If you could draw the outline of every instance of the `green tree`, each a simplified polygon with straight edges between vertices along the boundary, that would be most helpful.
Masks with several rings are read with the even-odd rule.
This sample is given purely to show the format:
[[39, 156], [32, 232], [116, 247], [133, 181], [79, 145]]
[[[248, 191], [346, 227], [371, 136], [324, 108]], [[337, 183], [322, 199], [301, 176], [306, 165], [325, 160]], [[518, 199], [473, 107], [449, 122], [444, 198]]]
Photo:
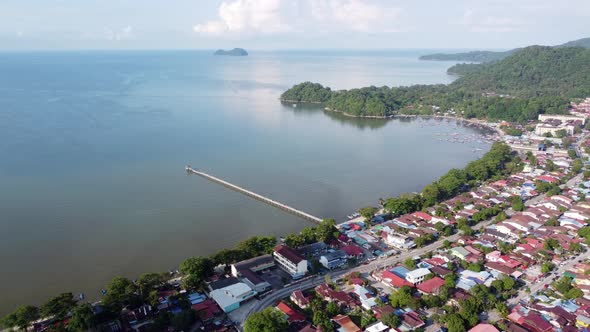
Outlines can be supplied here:
[[512, 207], [514, 211], [523, 211], [525, 207], [524, 203], [521, 198], [517, 196], [513, 196], [512, 201]]
[[198, 277], [203, 280], [213, 274], [213, 269], [214, 267], [213, 262], [211, 259], [204, 257], [192, 257], [187, 259], [181, 263], [179, 269], [182, 274], [187, 275], [193, 275]]
[[161, 286], [165, 283], [166, 279], [166, 275], [162, 273], [144, 273], [138, 278], [136, 283], [143, 298], [145, 299], [149, 296], [150, 292], [156, 288]]
[[509, 309], [506, 303], [499, 301], [501, 302], [496, 303], [495, 308], [500, 314], [501, 317], [505, 318], [509, 313]]
[[245, 322], [244, 327], [245, 332], [279, 332], [288, 330], [288, 324], [286, 319], [283, 315], [273, 308], [269, 307], [259, 312], [256, 312], [249, 315]]
[[324, 219], [316, 228], [317, 239], [320, 241], [326, 242], [326, 243], [336, 238], [335, 235], [338, 231], [336, 227], [335, 228], [336, 222], [335, 220], [330, 218], [331, 219]]
[[367, 223], [370, 223], [378, 209], [372, 206], [368, 206], [359, 209], [358, 212], [364, 219]]
[[404, 260], [403, 265], [407, 267], [409, 269], [415, 269], [417, 267], [415, 262], [412, 258], [408, 257], [408, 258]]
[[2, 326], [9, 328], [18, 328], [26, 331], [31, 323], [40, 318], [38, 307], [28, 305], [24, 305], [19, 307], [13, 312], [8, 315], [2, 319]]
[[341, 308], [338, 306], [336, 302], [329, 302], [326, 307], [326, 312], [328, 315], [328, 317], [333, 317], [337, 315], [341, 312]]
[[78, 332], [82, 332], [87, 331], [92, 328], [96, 325], [96, 318], [94, 313], [90, 304], [85, 303], [73, 309], [72, 316], [69, 321], [68, 326], [68, 331]]
[[101, 302], [114, 313], [119, 313], [124, 306], [136, 306], [139, 302], [139, 297], [137, 287], [129, 279], [121, 277], [115, 277], [107, 286], [106, 293]]
[[288, 234], [285, 238], [285, 245], [286, 245], [292, 248], [297, 248], [305, 244], [305, 242], [306, 242], [304, 237], [298, 234]]
[[396, 315], [392, 313], [392, 314], [387, 315], [383, 315], [381, 318], [381, 321], [386, 325], [392, 328], [397, 328], [401, 322], [401, 319]]
[[47, 301], [41, 308], [41, 314], [46, 317], [53, 317], [57, 320], [60, 321], [67, 317], [70, 312], [77, 304], [72, 293], [63, 293]]
[[465, 332], [466, 330], [463, 320], [458, 314], [451, 314], [445, 317], [444, 318], [444, 322], [447, 326], [448, 332]]

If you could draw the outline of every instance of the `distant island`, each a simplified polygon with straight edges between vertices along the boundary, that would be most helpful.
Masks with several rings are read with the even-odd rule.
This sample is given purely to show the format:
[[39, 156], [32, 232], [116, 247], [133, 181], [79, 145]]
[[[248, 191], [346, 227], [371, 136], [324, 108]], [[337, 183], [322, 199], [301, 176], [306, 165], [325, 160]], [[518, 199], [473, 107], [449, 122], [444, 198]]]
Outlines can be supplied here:
[[475, 118], [525, 123], [542, 113], [565, 114], [572, 98], [584, 98], [590, 96], [590, 50], [579, 47], [563, 47], [531, 46], [518, 50], [502, 60], [477, 64], [459, 64], [452, 67], [448, 71], [460, 74], [459, 78], [449, 85], [418, 85], [403, 87], [367, 87], [356, 89], [335, 91], [316, 83], [307, 82], [296, 85], [284, 92], [280, 99], [287, 103], [310, 103], [321, 104], [326, 110], [339, 112], [356, 117], [389, 117], [393, 115], [430, 115], [447, 113], [466, 118]]
[[247, 56], [248, 54], [249, 53], [245, 50], [241, 48], [235, 48], [231, 50], [224, 50], [220, 49], [215, 52], [214, 55], [233, 56]]
[[[419, 57], [420, 60], [449, 61], [483, 62], [497, 61], [505, 58], [522, 49], [521, 47], [506, 51], [474, 51], [458, 53], [440, 53], [425, 55]], [[553, 46], [554, 48], [577, 47], [590, 48], [590, 38], [585, 38], [567, 42], [559, 45]]]

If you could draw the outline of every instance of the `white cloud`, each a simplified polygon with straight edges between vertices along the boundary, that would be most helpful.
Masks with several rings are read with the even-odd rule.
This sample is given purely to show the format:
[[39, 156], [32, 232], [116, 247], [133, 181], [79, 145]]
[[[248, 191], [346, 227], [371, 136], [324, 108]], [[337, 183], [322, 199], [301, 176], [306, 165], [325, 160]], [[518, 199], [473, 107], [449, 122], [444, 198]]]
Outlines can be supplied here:
[[367, 32], [389, 32], [398, 30], [395, 26], [396, 20], [400, 11], [398, 8], [377, 5], [377, 4], [362, 0], [309, 0], [311, 7], [312, 17], [316, 19], [319, 23], [323, 23], [329, 25], [338, 24], [340, 29]]
[[104, 33], [105, 40], [106, 39], [112, 41], [118, 41], [127, 40], [133, 38], [133, 30], [132, 26], [128, 26], [118, 29], [105, 28], [103, 33]]
[[311, 31], [315, 32], [336, 31], [355, 31], [380, 33], [398, 31], [397, 20], [400, 9], [377, 4], [375, 0], [310, 0], [306, 1], [296, 0], [224, 0], [221, 4], [218, 11], [218, 19], [195, 25], [192, 29], [197, 33], [213, 35], [218, 35], [236, 33], [265, 33], [300, 32]]
[[219, 19], [196, 25], [193, 28], [195, 32], [215, 35], [227, 32], [233, 33], [256, 32], [272, 33], [288, 31], [290, 28], [284, 21], [282, 14], [284, 3], [280, 0], [236, 0], [232, 1], [223, 1], [219, 9]]

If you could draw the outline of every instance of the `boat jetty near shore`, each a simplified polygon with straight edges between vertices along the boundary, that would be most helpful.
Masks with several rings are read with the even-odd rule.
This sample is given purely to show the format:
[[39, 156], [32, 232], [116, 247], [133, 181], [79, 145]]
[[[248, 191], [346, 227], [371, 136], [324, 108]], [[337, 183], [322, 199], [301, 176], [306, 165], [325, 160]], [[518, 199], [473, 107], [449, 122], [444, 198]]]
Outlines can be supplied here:
[[186, 165], [185, 170], [190, 174], [195, 174], [205, 178], [213, 182], [220, 184], [245, 195], [260, 201], [309, 221], [316, 223], [322, 223], [322, 219], [287, 205], [271, 199], [221, 179], [214, 176], [208, 174], [204, 172], [193, 169], [191, 165]]

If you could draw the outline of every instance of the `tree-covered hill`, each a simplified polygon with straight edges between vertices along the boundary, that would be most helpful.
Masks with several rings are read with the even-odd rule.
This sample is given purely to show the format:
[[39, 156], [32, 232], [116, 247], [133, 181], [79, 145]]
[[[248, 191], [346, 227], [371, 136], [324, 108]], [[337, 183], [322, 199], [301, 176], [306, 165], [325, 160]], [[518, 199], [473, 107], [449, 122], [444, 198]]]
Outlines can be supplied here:
[[459, 68], [463, 76], [451, 84], [450, 88], [456, 88], [471, 92], [483, 92], [490, 91], [524, 97], [544, 96], [583, 97], [590, 95], [590, 50], [581, 48], [556, 48], [537, 46], [531, 46], [518, 51], [509, 57], [499, 61], [480, 65], [460, 65], [452, 67], [449, 71], [456, 72]]
[[[475, 51], [456, 53], [440, 53], [424, 55], [419, 57], [420, 60], [451, 61], [474, 62], [481, 62], [479, 63], [497, 61], [505, 58], [522, 49], [521, 48], [517, 48], [506, 51]], [[590, 48], [590, 37], [567, 42], [563, 44], [552, 46], [556, 48], [571, 47], [579, 47]]]
[[451, 54], [443, 53], [438, 53], [420, 56], [419, 58], [420, 60], [443, 61], [454, 61], [477, 62], [486, 62], [499, 60], [504, 58], [512, 54], [516, 50], [510, 50], [508, 51], [473, 51], [458, 53]]
[[319, 103], [331, 110], [338, 111], [354, 116], [389, 116], [395, 114], [431, 114], [435, 111], [452, 109], [466, 117], [472, 117], [523, 122], [534, 118], [541, 113], [565, 113], [570, 98], [590, 96], [590, 50], [581, 48], [557, 48], [534, 46], [519, 50], [507, 58], [497, 62], [469, 65], [465, 64], [454, 67], [463, 75], [450, 85], [418, 85], [406, 87], [369, 87], [349, 90], [335, 91], [316, 83], [307, 82], [296, 85], [281, 96], [284, 101]]

